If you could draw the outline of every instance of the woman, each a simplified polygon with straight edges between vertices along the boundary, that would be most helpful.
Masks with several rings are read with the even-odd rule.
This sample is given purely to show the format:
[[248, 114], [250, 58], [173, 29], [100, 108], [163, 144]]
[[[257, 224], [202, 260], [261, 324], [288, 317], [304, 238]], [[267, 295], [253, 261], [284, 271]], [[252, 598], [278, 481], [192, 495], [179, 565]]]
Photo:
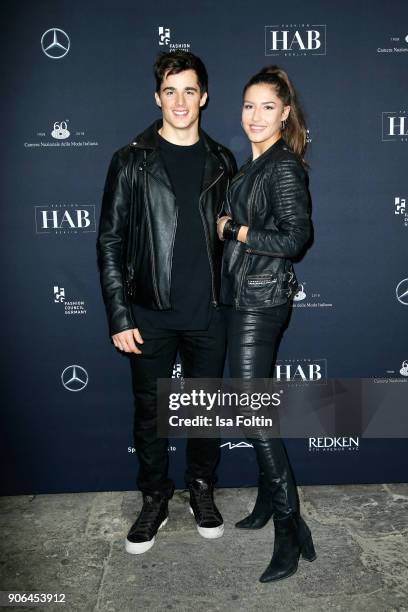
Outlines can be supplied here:
[[[311, 230], [309, 198], [307, 178], [303, 156], [306, 146], [306, 129], [294, 89], [286, 73], [275, 65], [263, 69], [249, 80], [243, 91], [242, 126], [251, 144], [252, 156], [243, 166], [232, 181], [226, 197], [225, 214], [218, 221], [218, 236], [225, 241], [222, 274], [221, 302], [226, 305], [230, 377], [248, 380], [255, 378], [272, 378], [275, 355], [280, 337], [290, 315], [291, 297], [298, 290], [291, 259], [298, 256], [310, 238]], [[255, 450], [259, 469], [258, 493], [254, 509], [250, 515], [235, 525], [240, 529], [261, 529], [273, 515], [275, 534], [273, 554], [270, 564], [259, 579], [264, 582], [285, 578], [296, 572], [300, 555], [311, 562], [316, 558], [310, 530], [300, 515], [297, 490], [283, 442], [279, 437], [270, 438], [266, 429], [257, 429], [249, 438]]]

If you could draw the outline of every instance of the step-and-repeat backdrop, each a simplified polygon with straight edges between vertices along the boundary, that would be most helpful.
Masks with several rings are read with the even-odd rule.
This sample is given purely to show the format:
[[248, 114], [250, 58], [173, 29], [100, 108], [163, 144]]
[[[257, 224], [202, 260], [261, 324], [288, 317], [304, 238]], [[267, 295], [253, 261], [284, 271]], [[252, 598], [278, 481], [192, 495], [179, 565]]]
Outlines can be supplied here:
[[[118, 353], [110, 343], [100, 289], [96, 257], [96, 235], [104, 181], [111, 155], [160, 115], [155, 103], [152, 67], [157, 53], [181, 47], [197, 54], [206, 62], [210, 78], [210, 102], [202, 116], [202, 128], [232, 150], [241, 164], [251, 152], [240, 126], [241, 91], [248, 78], [265, 64], [277, 64], [286, 69], [296, 85], [308, 124], [310, 178], [315, 234], [314, 245], [296, 268], [301, 287], [294, 303], [293, 318], [280, 347], [279, 362], [286, 377], [373, 377], [408, 382], [408, 251], [407, 164], [408, 142], [408, 4], [403, 0], [358, 0], [337, 2], [293, 0], [289, 3], [201, 0], [181, 5], [158, 0], [144, 4], [133, 0], [69, 2], [65, 0], [34, 2], [23, 1], [3, 3], [2, 50], [2, 252], [2, 434], [2, 490], [3, 494], [134, 489], [137, 464], [132, 437], [133, 404], [128, 357]], [[299, 484], [386, 482], [406, 480], [407, 439], [367, 439], [351, 431], [339, 438], [314, 436], [287, 440], [287, 446]], [[219, 471], [220, 486], [254, 485], [257, 476], [253, 450], [242, 440], [222, 440], [223, 456]], [[179, 488], [183, 486], [184, 440], [169, 440], [171, 471]]]

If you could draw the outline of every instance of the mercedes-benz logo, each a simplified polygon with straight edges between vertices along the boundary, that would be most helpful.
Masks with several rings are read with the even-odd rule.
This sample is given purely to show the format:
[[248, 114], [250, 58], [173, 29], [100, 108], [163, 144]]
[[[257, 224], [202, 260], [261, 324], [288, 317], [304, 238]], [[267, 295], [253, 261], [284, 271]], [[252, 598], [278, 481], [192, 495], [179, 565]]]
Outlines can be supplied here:
[[61, 375], [61, 380], [63, 385], [67, 390], [75, 392], [83, 390], [87, 386], [88, 382], [88, 375], [85, 369], [78, 365], [70, 365], [64, 369]]
[[404, 305], [408, 305], [408, 278], [406, 278], [399, 282], [396, 288], [396, 296], [399, 302]]
[[59, 59], [65, 56], [68, 52], [70, 48], [70, 40], [67, 34], [62, 30], [58, 28], [51, 28], [44, 33], [41, 38], [41, 46], [44, 53], [51, 59]]

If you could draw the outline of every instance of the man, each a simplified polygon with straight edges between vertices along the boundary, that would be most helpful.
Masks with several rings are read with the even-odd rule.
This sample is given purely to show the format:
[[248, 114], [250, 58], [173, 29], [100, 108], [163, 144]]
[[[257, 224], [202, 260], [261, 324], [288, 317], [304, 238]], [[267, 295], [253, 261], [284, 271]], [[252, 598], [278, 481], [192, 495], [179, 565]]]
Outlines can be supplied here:
[[[177, 51], [159, 55], [154, 67], [156, 82], [155, 98], [163, 117], [113, 155], [106, 180], [98, 239], [98, 249], [102, 288], [113, 345], [130, 355], [133, 391], [135, 400], [134, 441], [139, 463], [138, 486], [143, 495], [143, 506], [126, 539], [126, 550], [133, 554], [143, 553], [153, 546], [158, 529], [168, 521], [168, 500], [173, 496], [174, 485], [168, 476], [168, 440], [157, 437], [157, 378], [170, 378], [177, 353], [180, 353], [184, 377], [222, 377], [225, 356], [225, 332], [218, 303], [222, 244], [217, 238], [216, 223], [229, 182], [236, 170], [235, 160], [227, 149], [213, 141], [199, 126], [200, 112], [207, 100], [207, 72], [201, 60], [190, 52]], [[215, 469], [219, 459], [219, 439], [189, 439], [187, 443], [185, 480], [190, 493], [190, 504], [200, 535], [207, 538], [221, 537], [224, 528], [223, 520], [214, 502]]]

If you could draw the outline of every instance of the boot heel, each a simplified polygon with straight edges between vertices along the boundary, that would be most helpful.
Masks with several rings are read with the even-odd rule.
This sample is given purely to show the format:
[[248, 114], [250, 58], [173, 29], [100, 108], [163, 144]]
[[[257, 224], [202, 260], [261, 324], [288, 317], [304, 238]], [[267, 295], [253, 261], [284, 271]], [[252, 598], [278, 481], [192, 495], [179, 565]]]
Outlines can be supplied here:
[[314, 561], [317, 557], [314, 546], [313, 541], [311, 536], [309, 536], [302, 545], [301, 550], [301, 557], [306, 560], [310, 562]]

